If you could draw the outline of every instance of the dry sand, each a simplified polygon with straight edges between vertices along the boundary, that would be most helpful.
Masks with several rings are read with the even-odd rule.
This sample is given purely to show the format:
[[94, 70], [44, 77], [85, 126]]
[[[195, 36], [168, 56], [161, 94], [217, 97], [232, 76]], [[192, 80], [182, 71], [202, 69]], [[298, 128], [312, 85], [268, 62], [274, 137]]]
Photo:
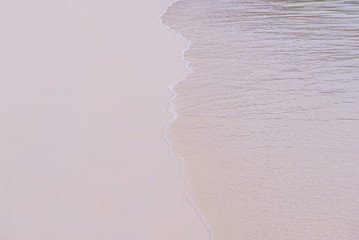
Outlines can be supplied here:
[[179, 174], [179, 162], [170, 157], [163, 135], [164, 124], [172, 117], [167, 111], [170, 94], [166, 87], [186, 73], [180, 60], [180, 51], [185, 47], [185, 42], [179, 40], [164, 27], [160, 25], [158, 16], [165, 10], [168, 0], [147, 1], [111, 0], [98, 1], [72, 0], [51, 1], [3, 0], [0, 4], [0, 133], [0, 191], [0, 240], [101, 240], [195, 240], [208, 239], [208, 233], [196, 214], [183, 196], [184, 184]]

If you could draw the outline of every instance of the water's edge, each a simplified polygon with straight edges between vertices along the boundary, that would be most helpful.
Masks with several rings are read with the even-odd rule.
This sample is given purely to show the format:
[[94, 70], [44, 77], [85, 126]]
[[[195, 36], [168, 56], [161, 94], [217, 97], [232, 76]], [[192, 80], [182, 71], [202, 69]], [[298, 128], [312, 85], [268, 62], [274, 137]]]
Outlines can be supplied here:
[[184, 40], [188, 46], [182, 51], [182, 61], [187, 70], [181, 80], [179, 75], [169, 89], [172, 93], [170, 112], [175, 115], [166, 127], [167, 141], [174, 156], [181, 161], [181, 172], [186, 184], [186, 197], [201, 218], [213, 240], [264, 239], [320, 240], [354, 239], [358, 236], [359, 212], [357, 201], [359, 194], [357, 172], [359, 168], [357, 147], [359, 126], [356, 122], [359, 118], [358, 43], [358, 3], [342, 1], [320, 1], [230, 0], [226, 1], [178, 0], [168, 6], [161, 22], [176, 35], [172, 40], [184, 44], [175, 51], [185, 48]]
[[175, 111], [174, 107], [174, 103], [176, 99], [177, 94], [174, 88], [177, 84], [187, 78], [191, 74], [193, 70], [189, 66], [189, 62], [185, 58], [185, 52], [189, 50], [192, 44], [191, 41], [185, 38], [178, 32], [163, 22], [163, 17], [167, 12], [169, 8], [173, 6], [177, 2], [181, 0], [175, 0], [166, 7], [163, 13], [159, 16], [160, 24], [164, 26], [172, 32], [175, 36], [175, 37], [180, 39], [186, 42], [186, 48], [182, 49], [181, 56], [181, 61], [184, 65], [187, 72], [184, 76], [168, 86], [168, 88], [171, 94], [171, 97], [169, 101], [169, 107], [168, 111], [172, 114], [172, 118], [168, 121], [164, 127], [163, 136], [165, 140], [168, 145], [168, 149], [169, 153], [174, 159], [179, 160], [180, 164], [179, 167], [179, 171], [180, 175], [184, 182], [185, 188], [183, 195], [186, 199], [189, 204], [194, 210], [200, 219], [207, 231], [210, 239], [214, 238], [214, 234], [211, 229], [211, 225], [207, 222], [205, 218], [191, 200], [191, 196], [188, 192], [188, 187], [190, 183], [188, 179], [186, 179], [184, 173], [183, 174], [185, 161], [182, 157], [176, 157], [173, 152], [170, 140], [168, 138], [168, 130], [167, 132], [168, 126], [179, 116]]

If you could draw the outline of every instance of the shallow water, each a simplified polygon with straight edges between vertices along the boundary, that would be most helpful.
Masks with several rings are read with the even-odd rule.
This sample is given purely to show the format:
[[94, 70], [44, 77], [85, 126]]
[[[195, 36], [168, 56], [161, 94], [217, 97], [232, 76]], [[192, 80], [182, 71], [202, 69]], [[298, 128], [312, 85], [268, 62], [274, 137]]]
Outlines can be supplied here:
[[193, 203], [204, 217], [216, 239], [226, 240], [253, 239], [329, 240], [334, 239], [350, 240], [359, 238], [359, 30], [359, 1], [286, 1], [252, 0], [179, 0], [169, 8], [163, 18], [164, 22], [192, 44], [184, 56], [192, 73], [173, 87], [175, 98], [172, 103], [177, 116], [168, 126], [168, 137], [176, 157], [185, 159], [184, 174], [189, 182], [188, 193]]

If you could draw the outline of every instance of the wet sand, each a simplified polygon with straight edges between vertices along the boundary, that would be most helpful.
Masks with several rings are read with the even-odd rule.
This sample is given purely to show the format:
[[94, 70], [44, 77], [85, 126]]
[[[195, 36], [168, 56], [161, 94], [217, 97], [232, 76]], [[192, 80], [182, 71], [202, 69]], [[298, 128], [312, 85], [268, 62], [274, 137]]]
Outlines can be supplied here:
[[184, 175], [189, 182], [188, 192], [193, 203], [211, 226], [212, 240], [350, 240], [359, 239], [359, 158], [359, 63], [358, 59], [359, 5], [351, 1], [323, 1], [201, 0], [179, 0], [169, 8], [162, 21], [192, 44], [184, 54], [184, 58], [192, 73], [172, 87], [175, 94], [173, 108], [178, 117], [168, 126], [168, 135], [174, 154], [184, 160]]
[[0, 3], [0, 99], [1, 109], [0, 132], [0, 190], [0, 240], [34, 239], [39, 240], [57, 239], [76, 240], [120, 239], [143, 240], [195, 240], [208, 239], [208, 232], [183, 195], [184, 183], [179, 173], [179, 162], [170, 157], [163, 135], [164, 126], [171, 116], [167, 111], [170, 95], [167, 86], [180, 78], [186, 72], [180, 60], [180, 54], [186, 43], [178, 39], [167, 29], [159, 24], [159, 16], [170, 2], [165, 0], [151, 1], [117, 1], [113, 0], [97, 1], [45, 1], [5, 0]]

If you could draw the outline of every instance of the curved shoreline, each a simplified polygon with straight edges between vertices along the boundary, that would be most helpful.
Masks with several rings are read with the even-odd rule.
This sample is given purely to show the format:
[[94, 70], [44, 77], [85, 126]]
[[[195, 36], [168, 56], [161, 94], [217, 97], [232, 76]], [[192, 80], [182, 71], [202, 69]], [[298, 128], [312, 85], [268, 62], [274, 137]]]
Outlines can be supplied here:
[[0, 11], [2, 18], [0, 42], [2, 46], [0, 61], [2, 65], [2, 122], [0, 128], [3, 133], [0, 139], [4, 150], [0, 154], [2, 161], [0, 187], [5, 198], [0, 198], [1, 222], [1, 236], [13, 239], [105, 239], [192, 240], [207, 239], [207, 232], [196, 214], [183, 196], [185, 187], [178, 171], [179, 165], [168, 153], [168, 145], [163, 138], [163, 128], [170, 117], [167, 101], [171, 96], [166, 87], [184, 73], [176, 55], [184, 47], [184, 43], [177, 39], [158, 22], [158, 17], [172, 0], [144, 1], [123, 1], [85, 2], [80, 0], [55, 2], [40, 0], [33, 4], [25, 0], [5, 0], [0, 5]]
[[172, 96], [169, 102], [169, 108], [168, 110], [173, 116], [167, 123], [164, 129], [164, 138], [168, 145], [169, 154], [174, 158], [180, 161], [180, 169], [179, 169], [182, 180], [183, 179], [185, 186], [185, 191], [183, 194], [186, 199], [191, 207], [193, 208], [203, 224], [207, 231], [210, 239], [214, 238], [214, 234], [211, 229], [211, 225], [207, 223], [205, 218], [191, 200], [191, 195], [188, 194], [188, 186], [190, 185], [190, 181], [185, 178], [184, 172], [184, 167], [185, 161], [183, 157], [176, 157], [173, 152], [170, 140], [168, 138], [168, 134], [167, 129], [171, 122], [172, 122], [179, 117], [175, 110], [174, 103], [176, 99], [177, 94], [174, 88], [178, 83], [186, 79], [193, 71], [193, 69], [189, 67], [189, 62], [185, 58], [184, 54], [191, 48], [192, 42], [184, 37], [178, 32], [163, 22], [163, 17], [171, 6], [172, 8], [174, 4], [181, 0], [176, 0], [169, 4], [166, 8], [164, 12], [159, 16], [160, 24], [164, 26], [168, 29], [178, 38], [186, 42], [186, 48], [182, 49], [181, 56], [181, 62], [184, 63], [184, 66], [187, 72], [184, 76], [168, 86], [169, 91], [170, 91]]

